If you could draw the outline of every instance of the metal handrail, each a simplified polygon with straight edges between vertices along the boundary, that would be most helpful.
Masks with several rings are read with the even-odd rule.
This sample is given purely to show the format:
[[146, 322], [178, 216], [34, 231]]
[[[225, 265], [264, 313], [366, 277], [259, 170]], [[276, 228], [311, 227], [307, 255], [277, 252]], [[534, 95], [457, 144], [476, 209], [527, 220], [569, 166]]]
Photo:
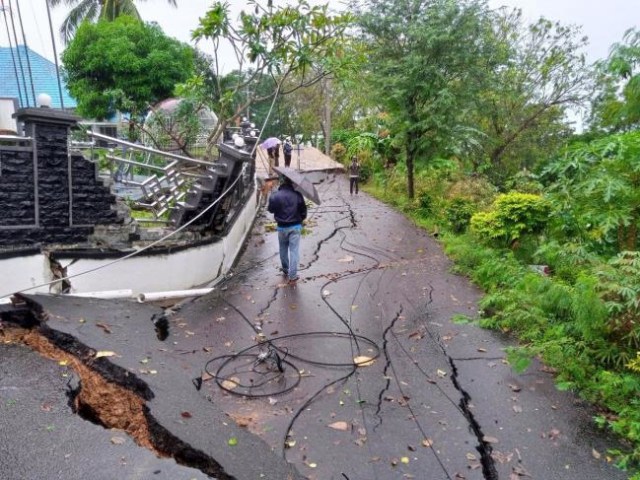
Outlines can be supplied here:
[[117, 144], [118, 145], [125, 146], [132, 149], [154, 154], [160, 156], [169, 158], [183, 162], [204, 166], [212, 166], [216, 163], [203, 160], [195, 159], [155, 149], [108, 136], [93, 132], [89, 130], [86, 134], [91, 137]]
[[0, 134], [0, 141], [6, 142], [21, 143], [33, 143], [33, 138], [31, 137], [26, 137], [14, 135], [8, 135]]

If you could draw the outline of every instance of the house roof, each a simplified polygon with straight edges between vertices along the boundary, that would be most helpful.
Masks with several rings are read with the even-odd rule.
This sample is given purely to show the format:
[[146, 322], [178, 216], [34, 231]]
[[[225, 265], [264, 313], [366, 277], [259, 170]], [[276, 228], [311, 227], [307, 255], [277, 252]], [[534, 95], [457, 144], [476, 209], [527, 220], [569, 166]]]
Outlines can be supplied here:
[[[36, 106], [36, 100], [33, 96], [34, 89], [36, 98], [40, 93], [46, 93], [52, 98], [52, 108], [61, 108], [60, 96], [58, 86], [55, 64], [32, 50], [27, 48], [23, 44], [16, 47], [0, 47], [0, 97], [12, 97], [18, 99], [20, 107]], [[77, 103], [69, 94], [63, 79], [61, 77], [64, 105], [65, 109], [77, 107]], [[30, 86], [33, 80], [33, 90]]]

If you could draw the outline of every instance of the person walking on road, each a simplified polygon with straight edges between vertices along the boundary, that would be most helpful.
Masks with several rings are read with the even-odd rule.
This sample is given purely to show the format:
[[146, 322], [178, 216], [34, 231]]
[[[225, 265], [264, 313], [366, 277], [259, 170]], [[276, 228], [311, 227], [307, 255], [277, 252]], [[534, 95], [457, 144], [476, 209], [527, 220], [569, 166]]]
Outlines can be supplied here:
[[349, 172], [350, 186], [350, 194], [353, 195], [355, 189], [356, 196], [358, 193], [358, 184], [360, 172], [360, 165], [357, 160], [357, 156], [352, 156], [351, 163], [348, 168]]
[[294, 190], [291, 180], [285, 176], [281, 176], [281, 184], [278, 190], [270, 196], [267, 210], [274, 215], [277, 225], [280, 258], [282, 271], [288, 278], [289, 284], [294, 285], [298, 279], [299, 250], [303, 220], [307, 218], [307, 208], [303, 197], [298, 191]]
[[292, 152], [293, 148], [289, 138], [287, 137], [284, 142], [283, 147], [284, 159], [285, 167], [290, 167], [292, 155]]
[[279, 165], [280, 151], [280, 146], [281, 144], [279, 140], [278, 142], [273, 148], [274, 166], [278, 167]]

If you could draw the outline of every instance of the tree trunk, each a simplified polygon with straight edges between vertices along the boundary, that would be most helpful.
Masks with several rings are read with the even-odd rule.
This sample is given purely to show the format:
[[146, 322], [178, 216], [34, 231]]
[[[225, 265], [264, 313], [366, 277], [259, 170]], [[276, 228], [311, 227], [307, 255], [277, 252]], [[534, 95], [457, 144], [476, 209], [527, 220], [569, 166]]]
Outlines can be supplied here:
[[324, 131], [325, 155], [330, 156], [331, 154], [331, 133], [332, 129], [331, 122], [331, 80], [327, 77], [323, 77], [324, 103]]
[[212, 157], [213, 149], [217, 144], [218, 140], [228, 125], [228, 120], [220, 119], [216, 127], [209, 135], [207, 139], [207, 145], [205, 154], [205, 158], [209, 161]]
[[413, 200], [415, 195], [414, 186], [414, 168], [415, 152], [414, 141], [410, 135], [407, 139], [406, 155], [407, 177], [407, 194], [409, 199]]

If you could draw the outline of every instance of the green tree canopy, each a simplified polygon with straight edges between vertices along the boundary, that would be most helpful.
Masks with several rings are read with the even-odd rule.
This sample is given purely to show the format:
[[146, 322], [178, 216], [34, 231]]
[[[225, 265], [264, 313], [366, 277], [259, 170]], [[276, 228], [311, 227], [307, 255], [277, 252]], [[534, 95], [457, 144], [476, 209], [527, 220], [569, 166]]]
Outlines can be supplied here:
[[493, 29], [487, 32], [493, 45], [494, 63], [485, 87], [476, 98], [477, 108], [476, 126], [484, 133], [482, 140], [482, 154], [475, 156], [474, 165], [477, 170], [482, 168], [496, 184], [502, 185], [507, 178], [523, 168], [532, 169], [557, 151], [569, 135], [566, 114], [568, 108], [583, 105], [590, 92], [592, 71], [585, 64], [584, 50], [587, 40], [580, 32], [580, 27], [562, 25], [543, 18], [529, 25], [523, 22], [521, 12], [516, 10], [510, 12], [502, 10], [495, 13], [492, 20]]
[[599, 63], [600, 79], [600, 88], [593, 105], [593, 126], [608, 131], [623, 131], [637, 128], [640, 124], [640, 29], [630, 29], [624, 35], [623, 42], [614, 44], [606, 61]]
[[[100, 19], [112, 21], [119, 16], [124, 15], [128, 15], [140, 20], [141, 18], [133, 0], [47, 0], [51, 6], [56, 6], [63, 3], [68, 6], [72, 7], [62, 24], [60, 30], [60, 34], [66, 44], [72, 39], [81, 23], [85, 21], [94, 22]], [[173, 7], [177, 6], [176, 0], [167, 0]]]
[[365, 41], [369, 43], [371, 63], [368, 67], [368, 77], [375, 86], [381, 107], [391, 115], [395, 134], [401, 136], [404, 144], [407, 169], [407, 188], [409, 197], [414, 198], [414, 164], [420, 158], [427, 160], [450, 149], [457, 139], [470, 131], [465, 124], [465, 118], [472, 107], [472, 100], [481, 87], [489, 70], [486, 37], [484, 33], [489, 26], [488, 8], [483, 0], [461, 0], [456, 2], [448, 0], [366, 0], [354, 6], [359, 12], [359, 22]]
[[[349, 14], [331, 14], [327, 5], [310, 6], [306, 0], [298, 0], [296, 5], [276, 6], [269, 0], [265, 6], [260, 1], [248, 1], [249, 10], [243, 10], [238, 21], [232, 19], [229, 10], [229, 3], [215, 2], [201, 19], [199, 27], [194, 30], [193, 37], [196, 41], [211, 41], [217, 53], [222, 44], [230, 45], [238, 68], [232, 75], [225, 75], [223, 71], [225, 60], [215, 55], [212, 67], [215, 79], [220, 83], [213, 90], [207, 89], [201, 79], [193, 78], [182, 91], [194, 95], [207, 98], [209, 106], [220, 116], [218, 127], [209, 137], [210, 150], [228, 124], [244, 114], [251, 105], [314, 83], [347, 63], [348, 59], [343, 56], [342, 39], [350, 20]], [[298, 84], [282, 88], [287, 80], [295, 74]], [[263, 77], [268, 78], [273, 86], [265, 94]]]
[[142, 23], [130, 17], [122, 16], [112, 22], [100, 21], [96, 24], [84, 23], [78, 30], [76, 35], [62, 55], [65, 79], [71, 93], [78, 102], [78, 112], [88, 118], [105, 119], [117, 111], [128, 112], [134, 117], [145, 111], [149, 105], [171, 96], [177, 83], [184, 81], [193, 74], [194, 54], [191, 47], [165, 35], [158, 25]]
[[564, 155], [550, 164], [545, 171], [545, 176], [550, 185], [551, 198], [557, 207], [559, 226], [570, 237], [591, 245], [599, 253], [611, 254], [626, 250], [636, 250], [640, 223], [640, 170], [637, 165], [640, 154], [640, 132], [636, 131], [622, 134], [615, 134], [586, 143], [573, 144]]

